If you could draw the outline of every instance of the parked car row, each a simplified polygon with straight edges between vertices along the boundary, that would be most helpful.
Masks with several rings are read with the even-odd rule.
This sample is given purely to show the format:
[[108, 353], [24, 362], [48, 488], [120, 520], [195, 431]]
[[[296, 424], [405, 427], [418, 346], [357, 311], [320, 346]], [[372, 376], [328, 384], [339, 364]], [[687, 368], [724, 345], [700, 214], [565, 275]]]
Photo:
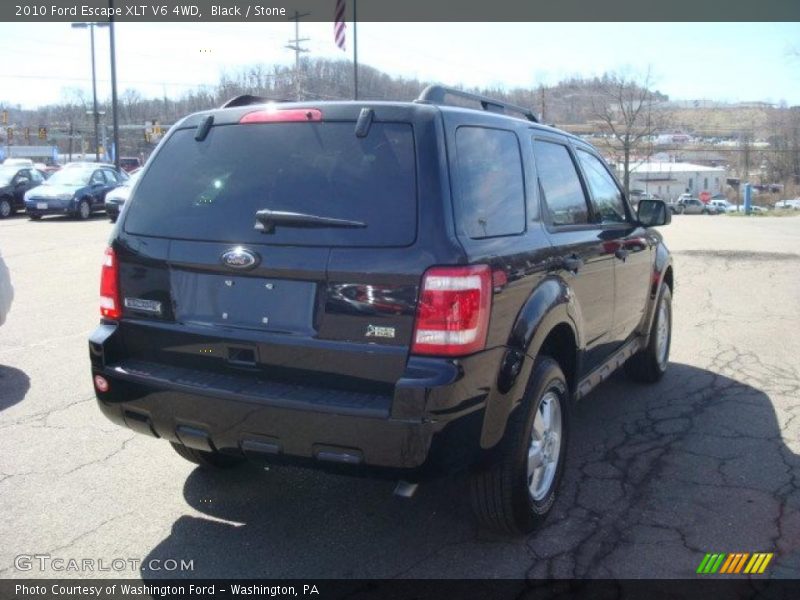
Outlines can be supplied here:
[[86, 220], [95, 212], [105, 210], [112, 222], [116, 221], [120, 209], [130, 193], [134, 179], [130, 177], [141, 169], [139, 158], [124, 158], [120, 160], [121, 167], [119, 171], [112, 164], [89, 162], [72, 162], [62, 166], [48, 166], [28, 159], [8, 158], [0, 166], [0, 219], [6, 218], [23, 209], [31, 220], [38, 220], [47, 215], [66, 215]]
[[25, 210], [31, 220], [39, 220], [42, 216], [55, 214], [73, 216], [84, 220], [89, 218], [93, 212], [105, 209], [105, 197], [108, 192], [124, 183], [129, 177], [122, 171], [117, 171], [113, 165], [98, 163], [71, 163], [51, 176], [42, 184], [25, 193]]
[[[714, 215], [728, 213], [744, 212], [745, 208], [743, 204], [735, 205], [722, 196], [715, 197], [704, 204], [699, 198], [683, 195], [678, 198], [667, 203], [673, 214], [701, 214]], [[774, 208], [795, 208], [795, 210], [800, 210], [800, 199], [788, 200], [776, 203]], [[751, 204], [750, 210], [754, 213], [764, 213], [768, 212], [768, 208], [759, 205]]]
[[46, 172], [31, 166], [19, 165], [0, 165], [0, 218], [5, 218], [23, 209], [31, 220], [38, 220], [47, 215], [66, 215], [82, 219], [88, 219], [93, 212], [105, 210], [105, 201], [107, 193], [124, 184], [130, 177], [124, 172], [109, 164], [76, 162], [68, 164], [48, 177]]

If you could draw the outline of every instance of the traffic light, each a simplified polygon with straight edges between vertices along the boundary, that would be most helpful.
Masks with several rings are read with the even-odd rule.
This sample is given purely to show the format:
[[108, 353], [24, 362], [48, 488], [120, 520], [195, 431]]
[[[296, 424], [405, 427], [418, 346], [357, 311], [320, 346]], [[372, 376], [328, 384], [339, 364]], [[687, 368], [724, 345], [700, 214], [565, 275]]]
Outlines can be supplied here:
[[46, 140], [47, 136], [47, 131], [46, 127], [39, 127], [38, 132], [38, 138], [41, 140]]

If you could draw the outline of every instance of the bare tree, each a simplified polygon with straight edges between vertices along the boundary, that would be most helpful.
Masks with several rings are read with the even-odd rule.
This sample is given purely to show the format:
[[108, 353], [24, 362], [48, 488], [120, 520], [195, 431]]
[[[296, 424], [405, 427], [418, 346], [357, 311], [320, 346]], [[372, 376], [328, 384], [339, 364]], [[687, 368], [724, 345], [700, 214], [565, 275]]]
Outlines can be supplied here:
[[661, 125], [656, 121], [653, 109], [660, 96], [650, 89], [653, 83], [649, 69], [643, 77], [637, 78], [614, 73], [603, 77], [598, 83], [597, 95], [592, 97], [592, 111], [595, 118], [599, 121], [604, 132], [611, 135], [620, 154], [623, 168], [623, 182], [625, 193], [629, 195], [630, 185], [631, 160]]

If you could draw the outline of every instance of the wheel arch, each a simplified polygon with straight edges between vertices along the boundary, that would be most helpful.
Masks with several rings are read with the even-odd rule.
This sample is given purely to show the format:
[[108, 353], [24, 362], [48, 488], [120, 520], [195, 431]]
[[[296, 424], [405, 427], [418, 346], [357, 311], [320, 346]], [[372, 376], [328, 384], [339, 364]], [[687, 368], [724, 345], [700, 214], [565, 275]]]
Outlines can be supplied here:
[[580, 310], [571, 300], [573, 295], [564, 281], [556, 277], [549, 277], [536, 287], [518, 314], [508, 340], [506, 353], [501, 363], [495, 388], [487, 401], [486, 410], [481, 436], [481, 447], [492, 448], [503, 438], [509, 416], [521, 402], [529, 386], [535, 358], [545, 353], [558, 362], [567, 377], [569, 387], [572, 394], [579, 369], [580, 351], [582, 341], [576, 319]]
[[671, 255], [663, 243], [659, 243], [656, 248], [656, 252], [651, 280], [651, 286], [647, 310], [644, 318], [639, 330], [640, 334], [646, 336], [648, 342], [650, 332], [656, 309], [657, 300], [660, 294], [661, 288], [666, 285], [674, 296], [674, 267]]

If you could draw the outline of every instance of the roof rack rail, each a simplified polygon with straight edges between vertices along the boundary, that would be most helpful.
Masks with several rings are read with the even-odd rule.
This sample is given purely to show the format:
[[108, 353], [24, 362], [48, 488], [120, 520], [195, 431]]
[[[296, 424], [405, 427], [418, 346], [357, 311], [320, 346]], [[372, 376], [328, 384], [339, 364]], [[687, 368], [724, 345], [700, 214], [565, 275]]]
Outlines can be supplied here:
[[415, 101], [419, 103], [428, 103], [438, 105], [453, 105], [446, 101], [446, 96], [454, 96], [472, 101], [478, 103], [484, 111], [494, 112], [503, 114], [512, 113], [516, 113], [520, 114], [530, 121], [535, 122], [539, 122], [535, 115], [530, 109], [502, 101], [477, 94], [470, 93], [459, 89], [438, 85], [430, 85], [424, 89], [420, 95]]
[[290, 102], [287, 100], [278, 100], [271, 98], [247, 94], [243, 94], [232, 98], [225, 102], [220, 108], [230, 108], [250, 105], [253, 104], [259, 104], [279, 102]]

